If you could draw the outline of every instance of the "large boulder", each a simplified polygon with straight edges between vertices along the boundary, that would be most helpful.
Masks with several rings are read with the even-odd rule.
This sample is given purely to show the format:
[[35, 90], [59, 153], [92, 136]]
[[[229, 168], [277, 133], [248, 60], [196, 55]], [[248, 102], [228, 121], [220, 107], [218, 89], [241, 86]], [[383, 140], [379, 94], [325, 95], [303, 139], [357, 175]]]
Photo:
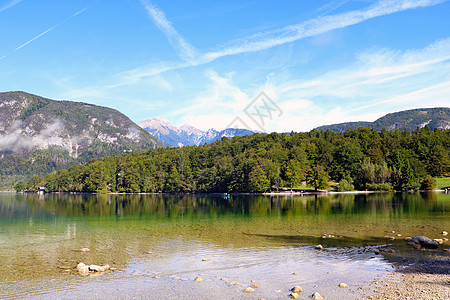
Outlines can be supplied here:
[[439, 242], [431, 239], [427, 237], [423, 236], [416, 236], [411, 239], [411, 242], [416, 249], [423, 247], [424, 248], [435, 249], [439, 248]]

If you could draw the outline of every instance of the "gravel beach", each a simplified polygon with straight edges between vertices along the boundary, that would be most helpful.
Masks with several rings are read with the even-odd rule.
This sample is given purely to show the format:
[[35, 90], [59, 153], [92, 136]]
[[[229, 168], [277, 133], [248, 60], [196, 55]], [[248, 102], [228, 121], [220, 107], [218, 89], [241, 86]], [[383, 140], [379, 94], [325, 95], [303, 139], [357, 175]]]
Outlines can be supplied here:
[[375, 300], [388, 299], [450, 299], [450, 256], [438, 255], [432, 260], [418, 261], [412, 265], [404, 267], [399, 267], [387, 280], [380, 282], [374, 282], [375, 288], [375, 294], [366, 297], [369, 299]]

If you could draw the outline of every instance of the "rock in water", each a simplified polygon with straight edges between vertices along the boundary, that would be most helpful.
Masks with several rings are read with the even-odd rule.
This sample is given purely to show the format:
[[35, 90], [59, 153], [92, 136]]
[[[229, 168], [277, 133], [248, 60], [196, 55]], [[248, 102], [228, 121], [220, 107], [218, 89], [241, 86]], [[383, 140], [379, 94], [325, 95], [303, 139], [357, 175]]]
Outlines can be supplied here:
[[437, 241], [435, 241], [427, 237], [423, 236], [416, 236], [412, 238], [411, 241], [412, 242], [415, 249], [416, 247], [414, 244], [419, 245], [422, 247], [431, 249], [435, 249], [439, 248], [439, 242]]
[[199, 283], [203, 281], [203, 279], [202, 278], [198, 276], [197, 278], [196, 276], [194, 280]]
[[294, 293], [297, 293], [298, 294], [302, 292], [304, 290], [299, 286], [294, 286], [290, 291]]
[[103, 272], [106, 270], [102, 267], [97, 265], [90, 265], [89, 268], [90, 271], [99, 272]]
[[345, 283], [340, 283], [339, 286], [341, 288], [346, 288], [349, 286]]
[[291, 292], [293, 293], [290, 293], [289, 297], [292, 299], [296, 299], [300, 296], [299, 295], [298, 293]]
[[323, 300], [324, 298], [317, 292], [315, 292], [311, 297], [311, 299], [316, 300]]
[[445, 236], [448, 235], [448, 232], [444, 231], [443, 230], [441, 234]]
[[315, 249], [319, 250], [323, 250], [323, 246], [319, 244], [320, 245], [315, 246]]
[[244, 289], [243, 292], [248, 293], [252, 293], [256, 291], [256, 290], [250, 287], [248, 287]]
[[84, 266], [80, 268], [79, 267], [78, 272], [82, 275], [88, 275], [90, 271], [89, 266]]
[[109, 264], [105, 264], [107, 265], [102, 266], [106, 272], [107, 269], [108, 270], [112, 269], [111, 268]]
[[81, 262], [77, 265], [76, 269], [79, 270], [84, 267], [87, 266], [82, 262]]

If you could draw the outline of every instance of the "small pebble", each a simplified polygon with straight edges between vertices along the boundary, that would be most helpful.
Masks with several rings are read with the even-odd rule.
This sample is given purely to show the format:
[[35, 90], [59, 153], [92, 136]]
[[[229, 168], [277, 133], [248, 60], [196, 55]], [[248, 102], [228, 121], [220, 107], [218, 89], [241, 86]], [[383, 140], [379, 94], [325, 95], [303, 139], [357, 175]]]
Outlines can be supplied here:
[[315, 249], [319, 250], [323, 250], [323, 246], [319, 244], [320, 245], [315, 246]]
[[300, 286], [294, 286], [290, 291], [297, 294], [301, 293], [303, 290]]
[[257, 284], [251, 284], [251, 287], [257, 288], [261, 287]]
[[341, 288], [346, 288], [349, 286], [345, 283], [340, 283], [339, 286]]
[[211, 261], [211, 259], [205, 259], [207, 258], [201, 260], [205, 262]]
[[244, 289], [243, 292], [248, 293], [252, 293], [256, 291], [256, 290], [250, 287], [248, 287]]
[[441, 234], [445, 236], [448, 235], [448, 232], [444, 231], [443, 230]]
[[194, 280], [199, 283], [203, 281], [203, 279], [202, 278], [198, 276], [197, 278], [196, 276]]
[[311, 299], [316, 300], [323, 300], [324, 298], [317, 292], [315, 292], [312, 296], [311, 294]]
[[296, 299], [300, 296], [299, 295], [298, 293], [291, 292], [293, 293], [290, 293], [289, 297], [292, 299]]

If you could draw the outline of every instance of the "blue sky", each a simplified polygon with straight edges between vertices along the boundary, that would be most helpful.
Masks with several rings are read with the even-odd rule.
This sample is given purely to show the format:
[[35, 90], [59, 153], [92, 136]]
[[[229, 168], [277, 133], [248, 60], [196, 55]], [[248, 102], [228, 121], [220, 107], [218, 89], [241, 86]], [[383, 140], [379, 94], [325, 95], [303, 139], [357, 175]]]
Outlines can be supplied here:
[[[96, 0], [0, 0], [0, 92], [21, 90], [49, 98], [81, 101], [114, 108], [122, 112], [136, 122], [153, 117], [165, 118], [178, 126], [187, 123], [204, 130], [209, 128], [224, 129], [238, 118], [243, 127], [270, 132], [306, 131], [320, 125], [349, 121], [373, 120], [387, 113], [412, 108], [450, 106], [450, 0], [387, 0], [383, 1], [355, 0], [316, 1], [304, 0], [287, 1], [257, 0], [252, 1]], [[260, 105], [259, 112], [266, 115], [263, 124], [246, 113], [246, 108], [259, 103], [252, 101], [263, 91], [270, 99], [271, 111]]]

